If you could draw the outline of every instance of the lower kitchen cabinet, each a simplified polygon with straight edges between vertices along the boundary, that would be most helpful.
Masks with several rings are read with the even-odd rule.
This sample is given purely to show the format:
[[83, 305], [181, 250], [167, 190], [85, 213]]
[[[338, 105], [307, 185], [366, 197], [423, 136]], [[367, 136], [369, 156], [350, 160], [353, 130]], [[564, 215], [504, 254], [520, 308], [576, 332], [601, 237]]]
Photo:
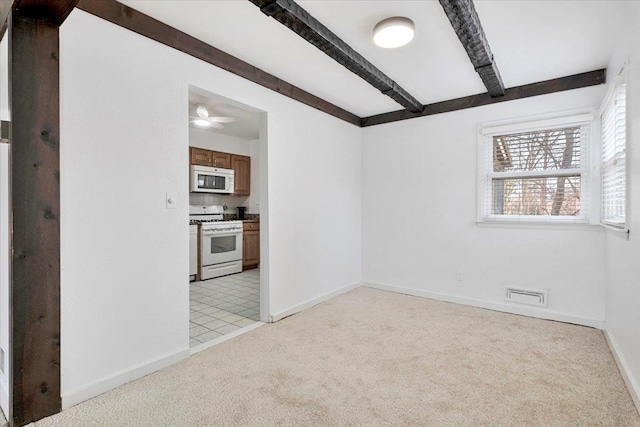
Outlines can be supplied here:
[[260, 261], [260, 247], [259, 222], [245, 222], [243, 225], [243, 270], [256, 269]]

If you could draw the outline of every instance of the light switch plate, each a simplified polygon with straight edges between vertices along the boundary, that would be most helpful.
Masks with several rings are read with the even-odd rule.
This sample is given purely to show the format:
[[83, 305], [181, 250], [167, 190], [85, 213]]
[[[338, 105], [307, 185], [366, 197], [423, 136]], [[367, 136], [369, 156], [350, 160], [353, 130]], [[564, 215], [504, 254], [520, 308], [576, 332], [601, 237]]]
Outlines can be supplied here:
[[169, 209], [176, 209], [177, 207], [177, 194], [174, 192], [167, 192], [166, 195], [166, 208]]

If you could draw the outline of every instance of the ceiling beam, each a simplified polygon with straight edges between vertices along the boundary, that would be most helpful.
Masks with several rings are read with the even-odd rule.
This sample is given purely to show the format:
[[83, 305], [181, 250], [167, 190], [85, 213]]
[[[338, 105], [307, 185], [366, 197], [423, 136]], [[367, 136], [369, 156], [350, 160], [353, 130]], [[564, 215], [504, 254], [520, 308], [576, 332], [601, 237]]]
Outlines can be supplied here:
[[505, 89], [496, 63], [490, 48], [472, 0], [439, 0], [455, 32], [466, 51], [476, 71], [482, 80], [490, 96], [495, 97], [505, 95]]
[[175, 49], [267, 88], [330, 115], [357, 126], [360, 126], [360, 117], [258, 68], [206, 43], [157, 20], [147, 15], [114, 0], [80, 0], [78, 4], [79, 9], [167, 46]]
[[249, 0], [260, 8], [263, 13], [274, 18], [355, 74], [359, 76], [384, 94], [390, 97], [411, 112], [421, 112], [423, 107], [419, 101], [341, 39], [301, 7], [294, 0]]
[[61, 25], [77, 4], [79, 0], [0, 0], [0, 39], [2, 39], [7, 29], [9, 14], [12, 9], [17, 11], [21, 16], [45, 20], [57, 25]]
[[20, 15], [20, 16], [46, 20], [56, 25], [60, 26], [75, 7], [79, 0], [15, 0], [13, 3], [13, 9], [17, 11]]
[[339, 107], [309, 93], [197, 39], [114, 0], [80, 0], [77, 7], [82, 10], [105, 20], [199, 59], [324, 112], [354, 125], [363, 127], [437, 114], [530, 97], [586, 87], [605, 83], [605, 70], [598, 70], [507, 89], [504, 96], [495, 98], [486, 93], [425, 105], [420, 113], [412, 113], [406, 110], [400, 110], [361, 118]]
[[503, 102], [575, 89], [604, 84], [606, 80], [606, 68], [593, 71], [530, 84], [506, 89], [503, 97], [492, 97], [487, 93], [464, 97], [426, 105], [421, 113], [414, 114], [401, 110], [362, 118], [361, 126], [364, 127], [376, 125], [449, 112]]

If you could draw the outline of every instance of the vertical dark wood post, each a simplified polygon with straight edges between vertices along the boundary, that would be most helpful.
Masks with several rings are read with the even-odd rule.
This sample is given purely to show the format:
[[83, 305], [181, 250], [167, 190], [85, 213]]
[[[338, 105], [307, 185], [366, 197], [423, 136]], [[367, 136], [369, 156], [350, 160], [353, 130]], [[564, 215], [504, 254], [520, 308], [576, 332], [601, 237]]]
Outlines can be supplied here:
[[61, 411], [60, 344], [60, 249], [59, 118], [59, 28], [57, 24], [38, 18], [23, 15], [15, 8], [9, 18], [9, 94], [12, 120], [10, 138], [11, 147], [12, 211], [13, 228], [12, 241], [13, 252], [11, 281], [12, 325], [11, 333], [12, 345], [12, 407], [11, 426], [21, 426]]

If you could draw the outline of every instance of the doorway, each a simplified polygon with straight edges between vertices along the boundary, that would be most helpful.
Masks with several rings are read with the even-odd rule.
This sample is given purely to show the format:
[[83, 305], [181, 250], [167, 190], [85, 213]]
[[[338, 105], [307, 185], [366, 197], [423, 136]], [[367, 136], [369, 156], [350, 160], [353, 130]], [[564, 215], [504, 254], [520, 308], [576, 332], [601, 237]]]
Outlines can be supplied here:
[[259, 326], [268, 318], [268, 286], [266, 280], [264, 248], [266, 235], [265, 207], [267, 182], [266, 166], [267, 122], [265, 112], [194, 86], [189, 86], [189, 218], [190, 224], [189, 343], [192, 354]]

